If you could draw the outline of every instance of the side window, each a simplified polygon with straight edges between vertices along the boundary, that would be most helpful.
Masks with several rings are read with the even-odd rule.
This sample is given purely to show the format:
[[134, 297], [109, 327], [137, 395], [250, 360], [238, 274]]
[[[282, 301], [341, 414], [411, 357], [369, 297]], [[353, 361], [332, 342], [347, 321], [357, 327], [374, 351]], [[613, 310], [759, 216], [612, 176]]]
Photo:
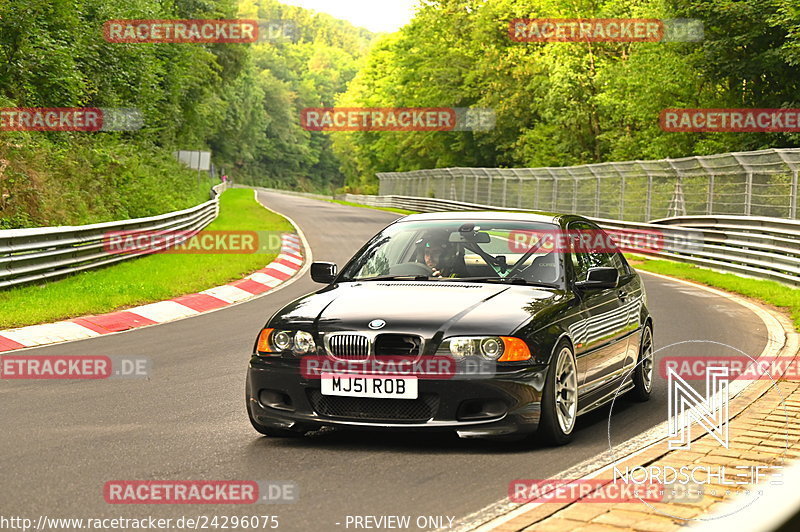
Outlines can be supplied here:
[[583, 222], [574, 222], [569, 225], [570, 234], [573, 245], [571, 254], [573, 269], [576, 280], [584, 280], [590, 267], [614, 267], [623, 275], [627, 274], [624, 262], [618, 252], [612, 253], [606, 253], [583, 249], [578, 246], [580, 249], [575, 248], [576, 243], [581, 241], [580, 234], [587, 233], [589, 237], [588, 241], [592, 241], [599, 228], [590, 224]]
[[574, 277], [576, 281], [583, 280], [585, 279], [589, 268], [589, 259], [586, 253], [583, 253], [573, 250], [571, 254]]
[[618, 270], [620, 277], [630, 274], [627, 264], [620, 252], [615, 252], [610, 254], [612, 265]]

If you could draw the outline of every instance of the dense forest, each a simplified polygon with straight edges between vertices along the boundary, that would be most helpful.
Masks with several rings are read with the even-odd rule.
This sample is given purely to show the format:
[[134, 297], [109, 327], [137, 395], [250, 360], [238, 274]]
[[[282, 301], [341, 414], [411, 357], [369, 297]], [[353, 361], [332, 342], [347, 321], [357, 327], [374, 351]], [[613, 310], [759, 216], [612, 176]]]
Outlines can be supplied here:
[[[793, 0], [426, 0], [411, 23], [398, 32], [380, 40], [338, 104], [344, 106], [442, 106], [494, 108], [498, 126], [489, 132], [333, 132], [334, 147], [352, 189], [376, 191], [375, 172], [454, 166], [501, 167], [561, 166], [606, 161], [661, 158], [773, 147], [798, 146], [798, 134], [764, 133], [666, 133], [659, 128], [659, 113], [666, 108], [800, 108], [800, 4]], [[701, 20], [705, 28], [703, 41], [623, 43], [605, 42], [516, 42], [509, 38], [509, 21], [516, 18], [624, 17]]]
[[[59, 107], [136, 108], [142, 113], [144, 128], [122, 132], [64, 132], [0, 131], [0, 228], [87, 223], [151, 215], [194, 205], [209, 198], [209, 177], [181, 166], [172, 155], [175, 150], [212, 150], [214, 165], [239, 181], [286, 187], [325, 188], [341, 185], [343, 179], [326, 135], [302, 130], [297, 119], [300, 107], [330, 105], [357, 71], [358, 60], [365, 55], [374, 35], [331, 17], [267, 0], [173, 0], [11, 0], [0, 2], [0, 108]], [[103, 39], [102, 24], [111, 19], [234, 19], [238, 17], [291, 23], [296, 30], [289, 39], [262, 39], [252, 44], [118, 44]]]
[[293, 38], [260, 41], [252, 46], [247, 74], [230, 90], [237, 103], [228, 111], [228, 123], [221, 135], [210, 144], [215, 153], [233, 164], [233, 173], [240, 182], [306, 189], [330, 189], [341, 186], [343, 178], [330, 145], [330, 135], [301, 128], [299, 117], [302, 108], [334, 105], [336, 96], [343, 92], [356, 73], [375, 36], [365, 29], [360, 29], [326, 15], [270, 0], [240, 0], [239, 17], [264, 21], [286, 21], [296, 26]]
[[[795, 0], [422, 0], [415, 18], [398, 32], [379, 36], [329, 16], [267, 0], [10, 0], [0, 3], [0, 107], [130, 107], [141, 110], [145, 127], [135, 132], [0, 132], [0, 228], [83, 223], [149, 215], [193, 205], [207, 198], [209, 180], [177, 164], [172, 154], [177, 149], [212, 150], [214, 164], [238, 182], [315, 191], [377, 192], [376, 172], [452, 166], [557, 166], [604, 161], [657, 158], [798, 145], [798, 135], [778, 133], [671, 133], [659, 128], [658, 116], [664, 108], [800, 107], [800, 7]], [[517, 42], [508, 37], [509, 20], [535, 18], [628, 17], [701, 20], [706, 31], [700, 42], [586, 43]], [[492, 108], [496, 114], [496, 127], [488, 131], [428, 132], [371, 131], [333, 132], [309, 131], [300, 125], [303, 108], [339, 106]], [[289, 39], [267, 39], [251, 44], [121, 44], [104, 41], [101, 26], [110, 19], [231, 19], [236, 17], [290, 23], [296, 29]]]

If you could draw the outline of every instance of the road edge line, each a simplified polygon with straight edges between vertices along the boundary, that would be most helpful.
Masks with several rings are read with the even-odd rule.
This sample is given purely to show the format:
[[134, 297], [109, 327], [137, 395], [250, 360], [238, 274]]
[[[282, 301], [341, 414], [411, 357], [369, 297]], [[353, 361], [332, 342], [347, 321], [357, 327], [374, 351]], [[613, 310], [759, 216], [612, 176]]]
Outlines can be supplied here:
[[[295, 253], [288, 254], [289, 248], [283, 238], [281, 251], [275, 259], [262, 268], [240, 279], [195, 293], [182, 295], [167, 300], [159, 301], [98, 315], [89, 315], [48, 323], [32, 325], [0, 331], [0, 356], [6, 353], [18, 353], [39, 348], [125, 333], [136, 330], [176, 322], [230, 308], [237, 305], [250, 302], [289, 286], [307, 272], [313, 259], [310, 246], [303, 232], [292, 218], [265, 206], [258, 199], [258, 191], [253, 189], [256, 203], [266, 210], [284, 217], [294, 228], [296, 234], [287, 233], [290, 237], [296, 235], [299, 240], [299, 247]], [[253, 275], [273, 269], [282, 256], [291, 256], [298, 255], [302, 262], [286, 279], [273, 278], [277, 283], [271, 286], [250, 279]], [[235, 285], [250, 281], [266, 288], [261, 293], [253, 293], [234, 301], [226, 301], [213, 293], [233, 289], [245, 292]], [[102, 326], [92, 323], [90, 319], [108, 319], [112, 315], [130, 314], [126, 319], [130, 320], [130, 326], [121, 330], [106, 330]], [[190, 298], [194, 296], [205, 296], [218, 300], [217, 307], [198, 311], [175, 300]], [[152, 313], [161, 311], [172, 314], [161, 321], [154, 320]], [[35, 342], [37, 334], [44, 336], [39, 343], [25, 344]], [[136, 310], [141, 310], [150, 316], [138, 314]], [[59, 337], [52, 335], [60, 331]]]
[[[640, 270], [638, 272], [701, 289], [725, 298], [747, 308], [756, 314], [765, 325], [767, 332], [767, 343], [758, 358], [768, 356], [773, 351], [775, 355], [788, 345], [788, 335], [795, 332], [786, 328], [792, 325], [781, 312], [768, 307], [766, 303], [757, 303], [742, 296], [695, 282]], [[463, 523], [454, 530], [465, 531], [486, 532], [494, 530], [540, 506], [545, 503], [513, 503], [506, 497], [466, 516], [459, 521]], [[553, 476], [554, 479], [567, 478], [590, 479], [618, 464], [629, 460], [643, 454], [662, 440], [663, 436], [652, 442], [653, 436], [663, 424], [663, 422], [621, 443], [621, 447], [627, 444], [635, 448], [623, 456], [610, 462], [598, 463], [598, 458], [609, 452], [601, 453]], [[739, 414], [758, 400], [769, 388], [770, 381], [754, 381], [738, 389], [731, 397], [731, 401], [759, 383], [762, 389], [748, 400], [731, 418]], [[552, 509], [550, 516], [568, 505]], [[782, 341], [776, 341], [776, 337], [782, 337]]]

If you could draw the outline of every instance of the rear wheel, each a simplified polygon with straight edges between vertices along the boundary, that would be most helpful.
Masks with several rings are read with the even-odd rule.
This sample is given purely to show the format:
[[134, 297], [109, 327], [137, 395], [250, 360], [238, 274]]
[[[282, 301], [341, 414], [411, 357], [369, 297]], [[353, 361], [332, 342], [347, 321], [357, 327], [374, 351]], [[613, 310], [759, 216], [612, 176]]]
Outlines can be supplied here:
[[578, 391], [577, 386], [577, 369], [574, 354], [568, 342], [561, 342], [556, 349], [556, 353], [549, 366], [541, 404], [542, 410], [538, 434], [545, 442], [555, 445], [563, 445], [571, 440], [577, 417]]
[[649, 400], [652, 391], [653, 379], [654, 359], [652, 329], [648, 323], [643, 329], [640, 346], [639, 355], [636, 366], [633, 373], [633, 379], [634, 387], [630, 392], [630, 397], [637, 401], [643, 402]]

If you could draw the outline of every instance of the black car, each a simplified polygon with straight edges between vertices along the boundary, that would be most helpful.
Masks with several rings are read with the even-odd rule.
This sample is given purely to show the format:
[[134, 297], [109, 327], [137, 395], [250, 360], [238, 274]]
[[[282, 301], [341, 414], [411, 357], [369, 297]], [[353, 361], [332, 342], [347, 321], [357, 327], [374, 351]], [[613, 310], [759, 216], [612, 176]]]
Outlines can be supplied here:
[[[335, 263], [315, 262], [311, 267], [312, 279], [327, 286], [293, 302], [271, 317], [258, 337], [249, 365], [246, 389], [248, 415], [257, 432], [270, 436], [295, 436], [326, 426], [380, 429], [452, 430], [462, 437], [492, 437], [536, 433], [555, 445], [571, 440], [577, 416], [602, 406], [624, 391], [640, 402], [649, 399], [653, 377], [653, 331], [642, 280], [615, 247], [595, 244], [607, 236], [595, 223], [576, 215], [487, 212], [450, 212], [405, 216], [373, 237], [338, 273]], [[479, 359], [487, 371], [400, 377], [374, 371], [396, 356], [429, 361]], [[310, 374], [308, 367], [337, 361], [335, 372]]]

